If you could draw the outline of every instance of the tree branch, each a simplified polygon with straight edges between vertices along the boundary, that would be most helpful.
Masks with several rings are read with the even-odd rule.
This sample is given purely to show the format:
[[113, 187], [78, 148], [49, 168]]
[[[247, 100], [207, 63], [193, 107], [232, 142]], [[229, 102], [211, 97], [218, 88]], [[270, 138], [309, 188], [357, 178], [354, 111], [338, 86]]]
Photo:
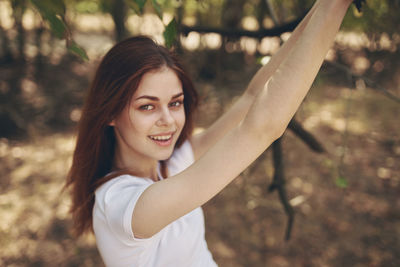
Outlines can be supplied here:
[[311, 149], [316, 152], [321, 153], [325, 152], [324, 148], [312, 134], [304, 129], [298, 121], [293, 118], [290, 122], [288, 126], [288, 128], [306, 144]]
[[246, 36], [247, 37], [260, 38], [270, 36], [279, 36], [284, 33], [293, 31], [303, 18], [307, 14], [303, 14], [302, 16], [292, 21], [282, 25], [269, 29], [261, 29], [257, 31], [253, 31], [234, 29], [226, 29], [213, 27], [201, 26], [190, 26], [182, 25], [180, 30], [183, 35], [187, 36], [190, 32], [207, 33], [217, 33], [225, 37], [242, 37]]
[[383, 87], [378, 84], [365, 76], [356, 74], [352, 72], [350, 68], [345, 65], [335, 62], [329, 61], [325, 61], [324, 64], [331, 66], [346, 73], [346, 74], [354, 79], [360, 79], [364, 81], [367, 86], [374, 90], [382, 92], [385, 96], [394, 101], [398, 103], [400, 103], [400, 98], [396, 96]]
[[287, 242], [290, 238], [291, 232], [294, 220], [294, 212], [293, 208], [289, 202], [287, 196], [285, 186], [284, 187], [285, 182], [284, 173], [283, 160], [281, 142], [281, 137], [272, 144], [273, 152], [274, 175], [273, 180], [269, 188], [269, 192], [274, 192], [272, 191], [277, 190], [279, 195], [280, 200], [284, 208], [286, 214], [288, 218], [286, 230], [285, 239]]

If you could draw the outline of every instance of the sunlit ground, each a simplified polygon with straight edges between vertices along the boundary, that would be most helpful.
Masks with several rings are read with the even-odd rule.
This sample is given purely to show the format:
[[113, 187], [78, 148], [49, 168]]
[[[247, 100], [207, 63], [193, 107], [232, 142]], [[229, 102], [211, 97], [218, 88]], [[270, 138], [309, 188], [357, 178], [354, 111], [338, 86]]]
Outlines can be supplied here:
[[[84, 239], [78, 242], [71, 239], [68, 231], [70, 220], [68, 213], [69, 203], [68, 195], [62, 191], [74, 144], [74, 139], [72, 135], [57, 134], [35, 139], [28, 142], [16, 143], [10, 142], [5, 139], [0, 140], [0, 150], [1, 162], [0, 166], [1, 176], [0, 215], [2, 219], [0, 223], [0, 243], [2, 248], [0, 254], [0, 266], [32, 266], [36, 263], [48, 266], [60, 264], [79, 262], [79, 246], [94, 246], [93, 238]], [[85, 260], [92, 263], [97, 262], [93, 259]]]
[[[297, 212], [292, 241], [287, 244], [283, 242], [285, 217], [275, 194], [266, 194], [266, 188], [271, 180], [272, 169], [269, 155], [247, 171], [205, 207], [209, 245], [217, 261], [223, 266], [263, 266], [253, 264], [266, 262], [270, 266], [292, 266], [299, 262], [309, 263], [315, 266], [350, 266], [337, 263], [341, 259], [346, 263], [372, 263], [368, 266], [390, 266], [383, 263], [400, 262], [398, 256], [400, 229], [398, 225], [400, 202], [396, 196], [400, 187], [400, 146], [398, 116], [399, 105], [379, 94], [369, 91], [350, 91], [345, 88], [330, 86], [315, 87], [297, 115], [307, 129], [313, 133], [327, 149], [327, 153], [321, 155], [313, 153], [291, 134], [286, 134], [284, 138], [285, 164], [289, 197]], [[76, 241], [69, 233], [71, 219], [67, 213], [69, 204], [68, 195], [61, 191], [70, 162], [74, 144], [74, 134], [55, 134], [21, 142], [14, 142], [4, 139], [0, 141], [1, 166], [0, 227], [0, 266], [30, 266], [35, 263], [50, 266], [58, 265], [71, 266], [79, 261], [79, 266], [99, 266], [100, 260], [96, 250], [93, 237], [89, 236]], [[334, 184], [340, 172], [348, 182], [347, 188], [341, 188]], [[200, 109], [216, 110], [206, 102]], [[351, 253], [351, 257], [346, 262], [344, 253]]]
[[205, 206], [210, 246], [222, 266], [397, 266], [399, 262], [399, 220], [400, 202], [397, 196], [400, 188], [400, 127], [398, 123], [399, 105], [378, 93], [367, 90], [351, 91], [344, 87], [319, 85], [315, 86], [296, 116], [309, 131], [323, 144], [327, 151], [323, 154], [314, 153], [289, 131], [284, 136], [283, 143], [288, 194], [291, 204], [295, 207], [296, 215], [292, 240], [287, 243], [283, 242], [286, 219], [276, 193], [272, 194], [266, 193], [273, 173], [270, 153], [261, 159], [218, 196]]

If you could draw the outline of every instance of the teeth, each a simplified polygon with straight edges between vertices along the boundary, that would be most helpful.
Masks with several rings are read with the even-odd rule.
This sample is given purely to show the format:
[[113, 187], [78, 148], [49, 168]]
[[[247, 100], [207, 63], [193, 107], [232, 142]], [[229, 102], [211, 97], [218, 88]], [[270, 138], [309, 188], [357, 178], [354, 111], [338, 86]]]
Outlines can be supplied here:
[[173, 136], [171, 135], [167, 135], [163, 136], [150, 136], [151, 139], [159, 141], [164, 141], [168, 140]]

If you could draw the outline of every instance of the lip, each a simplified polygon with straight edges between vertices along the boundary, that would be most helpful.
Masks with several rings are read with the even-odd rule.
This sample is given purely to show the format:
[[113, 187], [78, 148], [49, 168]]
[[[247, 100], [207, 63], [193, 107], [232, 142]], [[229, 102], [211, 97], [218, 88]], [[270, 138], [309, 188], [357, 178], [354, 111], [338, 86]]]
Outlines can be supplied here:
[[[171, 145], [173, 141], [173, 136], [174, 138], [175, 131], [171, 132], [161, 133], [158, 134], [150, 135], [147, 137], [152, 141], [159, 146], [163, 147], [167, 147]], [[170, 138], [166, 140], [158, 140], [151, 138], [154, 137], [158, 137], [160, 136], [170, 136]]]

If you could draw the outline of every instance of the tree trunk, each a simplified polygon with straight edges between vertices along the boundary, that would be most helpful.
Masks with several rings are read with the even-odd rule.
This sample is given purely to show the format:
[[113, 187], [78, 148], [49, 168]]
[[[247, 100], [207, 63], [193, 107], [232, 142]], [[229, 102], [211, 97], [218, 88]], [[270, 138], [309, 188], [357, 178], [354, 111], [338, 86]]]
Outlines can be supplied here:
[[26, 6], [25, 0], [19, 0], [17, 1], [13, 1], [12, 4], [13, 12], [13, 16], [15, 21], [15, 25], [17, 29], [17, 43], [18, 59], [21, 61], [25, 61], [25, 55], [24, 51], [25, 43], [25, 31], [23, 27], [22, 20], [24, 12], [25, 12]]
[[37, 48], [37, 52], [36, 56], [34, 60], [34, 67], [35, 65], [34, 71], [34, 75], [37, 81], [39, 78], [43, 76], [44, 65], [44, 61], [45, 59], [42, 53], [43, 47], [42, 49], [43, 39], [43, 34], [45, 31], [44, 25], [40, 25], [36, 30], [35, 28], [35, 36], [34, 41]]
[[126, 13], [127, 8], [126, 7], [124, 0], [114, 0], [116, 1], [112, 1], [110, 13], [111, 13], [114, 22], [115, 28], [115, 38], [118, 43], [120, 41], [127, 37], [127, 33], [125, 25]]
[[7, 34], [3, 27], [0, 24], [0, 41], [2, 45], [1, 48], [2, 51], [0, 53], [0, 63], [2, 64], [6, 64], [11, 63], [14, 59], [13, 55], [10, 49], [10, 42], [7, 36]]

